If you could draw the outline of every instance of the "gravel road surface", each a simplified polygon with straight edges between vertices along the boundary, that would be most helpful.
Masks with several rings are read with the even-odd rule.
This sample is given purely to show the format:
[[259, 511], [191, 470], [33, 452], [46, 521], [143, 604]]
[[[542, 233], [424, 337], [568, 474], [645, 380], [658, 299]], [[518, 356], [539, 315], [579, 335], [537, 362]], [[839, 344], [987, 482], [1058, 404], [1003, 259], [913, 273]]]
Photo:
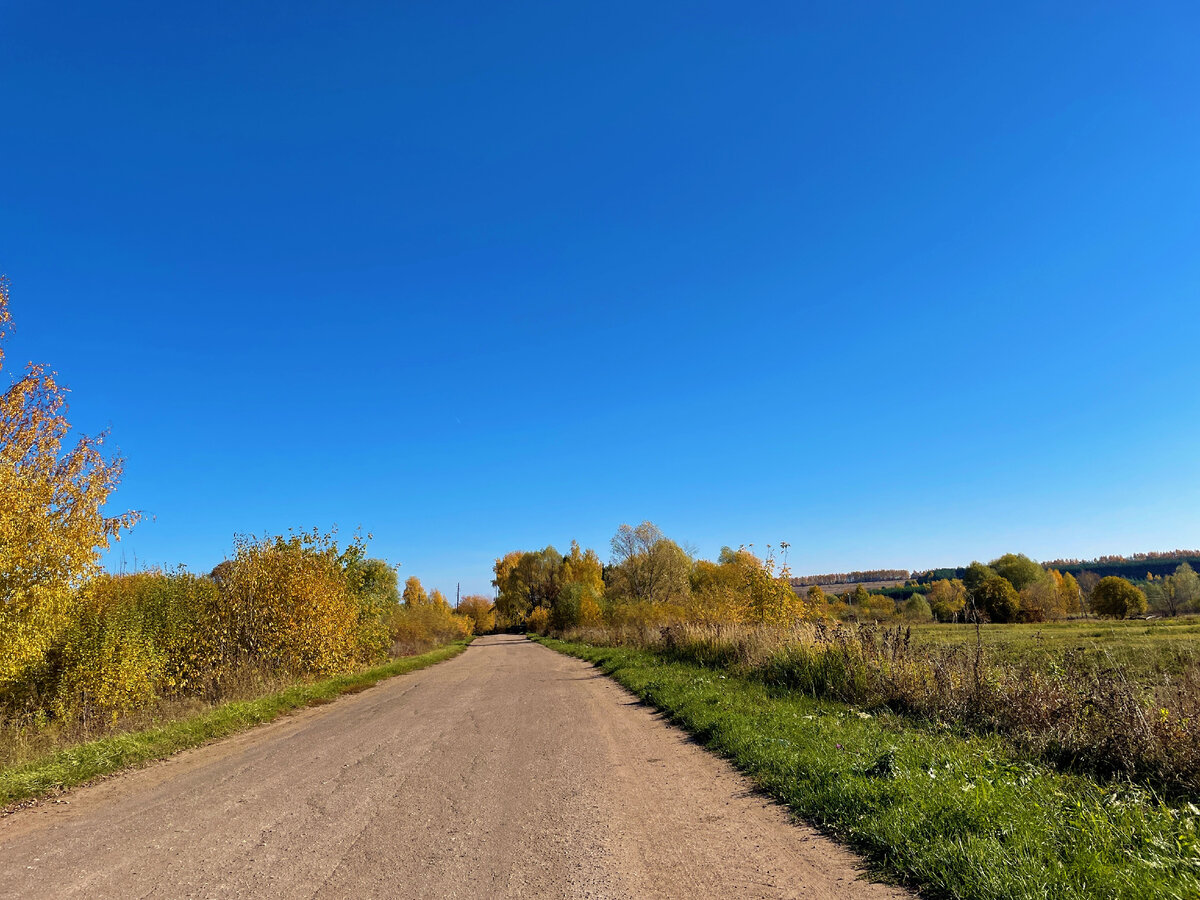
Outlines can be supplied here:
[[419, 898], [561, 897], [566, 898], [898, 898], [910, 895], [862, 880], [853, 856], [805, 826], [798, 826], [724, 762], [700, 748], [591, 667], [513, 635], [477, 639], [462, 656], [136, 771], [119, 775], [0, 819], [0, 898], [114, 897]]

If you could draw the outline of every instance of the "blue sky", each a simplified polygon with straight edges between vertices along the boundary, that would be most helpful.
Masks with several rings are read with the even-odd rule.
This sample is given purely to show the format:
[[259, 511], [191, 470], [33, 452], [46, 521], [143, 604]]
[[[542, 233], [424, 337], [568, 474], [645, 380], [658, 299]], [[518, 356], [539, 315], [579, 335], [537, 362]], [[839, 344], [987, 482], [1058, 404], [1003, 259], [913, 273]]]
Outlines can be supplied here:
[[649, 519], [709, 557], [725, 544], [789, 541], [797, 572], [955, 564], [1015, 550], [1040, 558], [1200, 546], [1200, 353], [1200, 61], [1195, 4], [932, 4], [357, 3], [113, 4], [65, 7], [1, 1], [0, 270], [10, 275], [17, 327], [9, 359], [48, 361], [72, 388], [72, 421], [86, 432], [109, 427], [128, 464], [116, 504], [149, 514], [110, 559], [208, 568], [228, 552], [233, 534], [316, 526], [371, 530], [374, 551], [444, 590], [487, 590], [492, 559], [508, 550], [579, 541], [603, 551], [618, 523]]

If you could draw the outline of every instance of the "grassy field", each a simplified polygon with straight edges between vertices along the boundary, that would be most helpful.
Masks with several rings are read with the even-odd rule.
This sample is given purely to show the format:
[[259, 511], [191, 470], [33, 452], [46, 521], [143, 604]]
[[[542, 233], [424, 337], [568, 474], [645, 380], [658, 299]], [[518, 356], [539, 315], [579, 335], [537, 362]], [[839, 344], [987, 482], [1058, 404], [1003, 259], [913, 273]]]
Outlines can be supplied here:
[[[1177, 673], [1200, 660], [1200, 616], [1145, 620], [1082, 619], [1059, 623], [984, 625], [979, 630], [983, 643], [993, 657], [1010, 661], [1031, 658], [1059, 659], [1069, 652], [1077, 652], [1121, 666], [1126, 675], [1145, 680]], [[972, 647], [976, 641], [976, 630], [970, 626], [946, 624], [912, 625], [915, 642], [926, 645]]]
[[44, 796], [119, 770], [139, 765], [269, 721], [294, 710], [332, 700], [339, 695], [364, 690], [382, 680], [426, 667], [458, 655], [471, 641], [462, 640], [420, 655], [400, 658], [364, 671], [313, 682], [295, 684], [283, 690], [250, 700], [229, 702], [188, 717], [142, 730], [124, 732], [100, 739], [82, 742], [0, 770], [0, 810], [27, 799]]
[[865, 855], [882, 872], [921, 889], [927, 896], [980, 899], [1193, 898], [1200, 896], [1200, 808], [1184, 799], [1167, 802], [1138, 784], [1069, 775], [1019, 756], [1001, 736], [964, 734], [910, 717], [816, 698], [726, 670], [669, 659], [650, 650], [536, 638], [552, 648], [592, 662], [734, 764], [803, 819], [825, 829]]

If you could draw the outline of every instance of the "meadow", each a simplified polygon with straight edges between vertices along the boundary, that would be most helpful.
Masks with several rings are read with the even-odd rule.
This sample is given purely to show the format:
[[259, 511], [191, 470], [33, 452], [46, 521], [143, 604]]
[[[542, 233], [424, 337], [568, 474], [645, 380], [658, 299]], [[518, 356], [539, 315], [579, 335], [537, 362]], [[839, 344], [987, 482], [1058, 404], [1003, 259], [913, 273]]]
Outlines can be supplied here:
[[919, 646], [940, 647], [970, 647], [980, 639], [992, 658], [1013, 661], [1042, 658], [1050, 665], [1073, 653], [1085, 653], [1097, 661], [1119, 666], [1124, 675], [1145, 683], [1159, 679], [1164, 675], [1176, 675], [1200, 660], [1200, 616], [1188, 616], [1127, 620], [1092, 618], [1050, 623], [982, 623], [977, 634], [974, 628], [956, 624], [924, 623], [911, 625], [914, 642]]

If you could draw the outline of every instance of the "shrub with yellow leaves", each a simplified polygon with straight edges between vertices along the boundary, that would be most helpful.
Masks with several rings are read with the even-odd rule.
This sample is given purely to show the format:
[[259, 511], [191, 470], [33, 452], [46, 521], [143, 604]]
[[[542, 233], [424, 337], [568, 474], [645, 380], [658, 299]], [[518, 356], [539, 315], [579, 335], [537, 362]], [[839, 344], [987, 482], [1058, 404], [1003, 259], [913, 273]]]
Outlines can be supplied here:
[[245, 536], [235, 538], [235, 555], [225, 574], [213, 620], [209, 623], [216, 657], [225, 662], [244, 656], [270, 661], [287, 672], [328, 674], [350, 670], [358, 658], [359, 606], [345, 575], [343, 558], [332, 535], [314, 531], [261, 539]]

